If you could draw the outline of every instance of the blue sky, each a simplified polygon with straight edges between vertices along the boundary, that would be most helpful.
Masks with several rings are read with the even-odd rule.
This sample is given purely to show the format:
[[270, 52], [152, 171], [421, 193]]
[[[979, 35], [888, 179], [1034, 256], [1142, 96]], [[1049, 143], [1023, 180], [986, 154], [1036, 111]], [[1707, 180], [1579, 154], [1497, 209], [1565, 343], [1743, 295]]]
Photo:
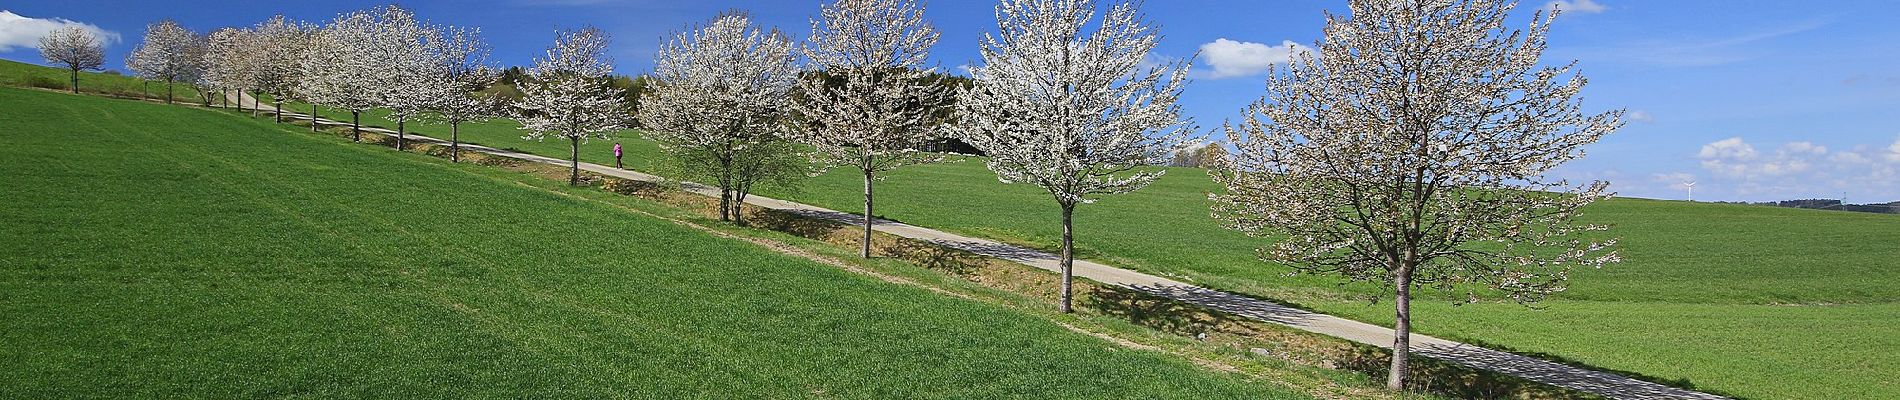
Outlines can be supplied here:
[[[1568, 12], [1552, 31], [1546, 62], [1576, 61], [1590, 81], [1584, 106], [1594, 111], [1623, 107], [1633, 113], [1630, 125], [1588, 149], [1589, 156], [1561, 168], [1556, 175], [1574, 180], [1606, 179], [1624, 196], [1681, 199], [1688, 195], [1678, 183], [1694, 179], [1697, 200], [1762, 200], [1845, 197], [1851, 202], [1900, 201], [1900, 66], [1900, 2], [1877, 0], [1810, 2], [1669, 0], [1568, 0]], [[821, 0], [758, 1], [544, 0], [449, 1], [399, 1], [431, 22], [482, 27], [499, 63], [525, 65], [550, 42], [555, 28], [595, 25], [614, 35], [614, 53], [620, 74], [635, 74], [650, 70], [652, 52], [666, 33], [732, 8], [749, 10], [761, 21], [802, 37]], [[1201, 53], [1183, 105], [1199, 127], [1214, 128], [1261, 95], [1263, 78], [1254, 71], [1285, 56], [1275, 48], [1288, 41], [1308, 46], [1320, 37], [1324, 11], [1345, 12], [1343, 1], [1149, 0], [1143, 7], [1165, 36], [1157, 56], [1179, 58]], [[388, 3], [364, 1], [6, 1], [0, 9], [0, 58], [41, 63], [32, 47], [34, 33], [58, 24], [86, 24], [119, 37], [108, 47], [109, 69], [123, 69], [123, 59], [149, 22], [169, 16], [196, 30], [250, 25], [279, 13], [301, 20], [323, 22], [344, 11]], [[944, 34], [932, 57], [945, 69], [976, 63], [976, 39], [995, 28], [991, 1], [934, 0], [927, 14]], [[1520, 20], [1551, 1], [1526, 1], [1519, 7]]]

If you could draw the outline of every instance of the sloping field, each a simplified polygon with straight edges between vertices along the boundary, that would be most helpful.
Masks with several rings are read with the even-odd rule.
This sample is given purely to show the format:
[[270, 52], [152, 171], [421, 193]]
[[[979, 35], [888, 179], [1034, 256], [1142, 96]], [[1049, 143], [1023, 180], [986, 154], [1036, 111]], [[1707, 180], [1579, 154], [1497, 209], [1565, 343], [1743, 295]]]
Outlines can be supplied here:
[[[1602, 269], [1575, 271], [1571, 289], [1534, 309], [1510, 303], [1452, 304], [1464, 295], [1428, 291], [1415, 305], [1416, 327], [1425, 333], [1529, 353], [1536, 353], [1707, 390], [1751, 398], [1900, 398], [1899, 337], [1889, 334], [1900, 325], [1900, 216], [1637, 199], [1614, 199], [1592, 206], [1585, 219], [1613, 225], [1626, 262]], [[1220, 189], [1200, 169], [1174, 168], [1158, 183], [1134, 194], [1107, 197], [1076, 212], [1080, 257], [1215, 287], [1274, 299], [1370, 322], [1388, 324], [1392, 313], [1386, 292], [1373, 285], [1342, 285], [1329, 276], [1285, 275], [1290, 268], [1258, 262], [1253, 249], [1271, 242], [1227, 230], [1209, 216], [1206, 194]], [[879, 216], [943, 230], [1052, 250], [1060, 235], [1059, 215], [1047, 194], [1030, 186], [999, 184], [978, 158], [961, 162], [902, 168], [878, 185]], [[836, 171], [811, 179], [798, 191], [766, 190], [762, 194], [842, 210], [861, 209], [860, 178], [849, 171]], [[510, 123], [499, 121], [462, 129], [465, 141], [559, 157], [567, 155], [566, 143], [524, 141]], [[648, 169], [658, 151], [630, 130], [620, 141], [627, 147], [626, 168]], [[582, 147], [584, 161], [612, 165], [611, 144], [598, 141]], [[440, 126], [413, 128], [440, 137], [447, 131]]]
[[0, 327], [0, 398], [107, 397], [209, 398], [279, 396], [313, 397], [958, 398], [1302, 398], [1291, 391], [1204, 370], [1173, 357], [1122, 348], [1010, 309], [884, 282], [674, 224], [512, 182], [503, 171], [359, 146], [208, 110], [0, 88], [0, 167], [6, 179], [0, 194]]

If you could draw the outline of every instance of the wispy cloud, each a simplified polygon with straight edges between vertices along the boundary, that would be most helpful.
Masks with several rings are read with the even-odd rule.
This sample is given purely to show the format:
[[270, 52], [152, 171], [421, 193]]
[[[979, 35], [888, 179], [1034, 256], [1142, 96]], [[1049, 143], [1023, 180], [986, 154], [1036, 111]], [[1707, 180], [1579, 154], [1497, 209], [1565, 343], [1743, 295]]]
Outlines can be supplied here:
[[1735, 63], [1765, 56], [1771, 52], [1758, 46], [1762, 43], [1819, 29], [1828, 26], [1830, 21], [1823, 19], [1815, 19], [1794, 24], [1749, 32], [1726, 37], [1683, 40], [1646, 40], [1611, 46], [1562, 49], [1565, 58], [1627, 62], [1646, 65], [1676, 67], [1709, 66]]
[[1583, 14], [1595, 14], [1604, 12], [1609, 8], [1593, 0], [1554, 0], [1545, 4], [1542, 8], [1547, 11], [1558, 10], [1568, 15]]
[[22, 48], [33, 48], [38, 46], [38, 40], [53, 30], [68, 26], [76, 26], [89, 31], [99, 38], [103, 44], [109, 45], [118, 43], [122, 40], [118, 33], [103, 29], [95, 25], [61, 18], [34, 18], [22, 16], [7, 10], [0, 10], [0, 52], [10, 51], [17, 47]]

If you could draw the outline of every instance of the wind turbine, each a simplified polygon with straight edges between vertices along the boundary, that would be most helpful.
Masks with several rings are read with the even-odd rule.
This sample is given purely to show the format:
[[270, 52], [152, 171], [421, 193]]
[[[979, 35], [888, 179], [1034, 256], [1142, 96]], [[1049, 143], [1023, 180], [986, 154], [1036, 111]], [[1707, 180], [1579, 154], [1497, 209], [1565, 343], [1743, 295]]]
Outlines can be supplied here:
[[1687, 181], [1682, 184], [1687, 188], [1688, 194], [1688, 201], [1694, 202], [1693, 194], [1693, 190], [1696, 184], [1696, 181]]

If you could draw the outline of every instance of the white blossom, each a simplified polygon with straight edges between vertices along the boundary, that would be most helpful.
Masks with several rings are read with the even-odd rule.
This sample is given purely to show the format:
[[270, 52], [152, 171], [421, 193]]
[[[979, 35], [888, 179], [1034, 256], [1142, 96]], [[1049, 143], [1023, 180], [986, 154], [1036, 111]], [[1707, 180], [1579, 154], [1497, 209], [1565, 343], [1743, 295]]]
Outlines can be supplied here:
[[286, 19], [280, 14], [250, 29], [252, 50], [254, 54], [250, 73], [253, 90], [271, 94], [277, 109], [275, 113], [277, 122], [282, 122], [282, 101], [295, 95], [299, 84], [305, 77], [302, 66], [315, 28], [303, 23]]
[[988, 165], [1004, 183], [1032, 183], [1050, 192], [1060, 207], [1064, 220], [1061, 308], [1069, 312], [1073, 256], [1072, 213], [1075, 205], [1092, 202], [1094, 196], [1123, 193], [1139, 189], [1158, 178], [1163, 170], [1141, 168], [1166, 164], [1191, 129], [1176, 105], [1189, 67], [1183, 62], [1154, 65], [1145, 63], [1160, 37], [1154, 28], [1143, 22], [1135, 2], [1112, 2], [1100, 22], [1092, 24], [1099, 5], [1093, 0], [1004, 0], [996, 9], [1000, 34], [984, 36], [981, 48], [984, 64], [971, 69], [975, 85], [959, 97], [960, 138], [989, 155]]
[[754, 26], [749, 16], [741, 13], [726, 13], [705, 24], [676, 34], [658, 51], [651, 94], [643, 97], [639, 118], [666, 152], [691, 170], [704, 171], [722, 191], [720, 211], [722, 220], [743, 220], [737, 211], [754, 184], [783, 177], [794, 165], [784, 162], [791, 149], [780, 135], [788, 94], [799, 76], [792, 40], [775, 30], [767, 31]]
[[498, 115], [505, 106], [498, 96], [482, 95], [481, 91], [494, 84], [499, 77], [499, 70], [488, 61], [489, 46], [480, 39], [480, 29], [446, 26], [432, 30], [428, 37], [426, 54], [434, 68], [423, 76], [422, 88], [432, 100], [429, 109], [434, 117], [429, 120], [449, 124], [451, 128], [451, 159], [459, 162], [459, 127], [462, 122], [481, 121]]
[[1216, 216], [1249, 235], [1287, 238], [1261, 250], [1264, 259], [1314, 273], [1337, 273], [1351, 280], [1384, 283], [1395, 289], [1397, 323], [1389, 387], [1402, 388], [1409, 342], [1411, 288], [1424, 285], [1470, 290], [1473, 285], [1487, 286], [1519, 302], [1532, 302], [1561, 290], [1573, 267], [1595, 268], [1619, 260], [1610, 240], [1595, 239], [1604, 226], [1571, 222], [1582, 207], [1610, 195], [1601, 181], [1572, 190], [1566, 182], [1543, 177], [1551, 168], [1582, 155], [1582, 147], [1621, 127], [1621, 110], [1586, 116], [1577, 97], [1586, 80], [1566, 66], [1538, 67], [1552, 17], [1539, 13], [1525, 32], [1503, 26], [1516, 2], [1491, 0], [1434, 1], [1353, 0], [1350, 17], [1331, 16], [1317, 53], [1299, 53], [1286, 67], [1270, 70], [1265, 98], [1248, 109], [1242, 121], [1223, 129], [1238, 152], [1212, 172], [1228, 193], [1213, 195]]
[[66, 26], [52, 31], [39, 39], [39, 48], [41, 56], [49, 62], [60, 65], [69, 70], [71, 74], [72, 93], [78, 93], [78, 71], [99, 69], [104, 64], [103, 44], [99, 38], [80, 26]]
[[822, 7], [819, 19], [812, 20], [812, 33], [803, 51], [815, 70], [799, 81], [791, 110], [798, 116], [792, 132], [793, 139], [813, 147], [820, 164], [853, 166], [864, 176], [864, 219], [861, 256], [870, 257], [871, 220], [873, 215], [873, 185], [878, 173], [906, 165], [942, 161], [942, 154], [918, 150], [940, 139], [937, 116], [953, 92], [940, 83], [934, 68], [925, 68], [929, 48], [936, 44], [939, 34], [923, 17], [924, 5], [916, 0], [840, 0]]
[[165, 81], [167, 85], [166, 102], [170, 103], [174, 101], [173, 86], [176, 82], [195, 82], [203, 68], [202, 45], [200, 36], [170, 19], [148, 25], [142, 44], [132, 51], [127, 60], [127, 68], [144, 79]]
[[378, 63], [381, 74], [374, 76], [378, 105], [389, 110], [388, 118], [396, 123], [397, 136], [396, 149], [405, 149], [407, 122], [432, 109], [441, 97], [436, 91], [442, 86], [429, 84], [439, 66], [428, 54], [428, 42], [436, 33], [434, 28], [418, 20], [412, 11], [392, 5], [381, 8], [375, 26], [375, 33], [367, 45], [368, 57]]
[[[205, 66], [203, 80], [206, 86], [219, 91], [248, 91], [255, 88], [257, 65], [259, 55], [254, 46], [255, 37], [247, 30], [236, 28], [221, 28], [208, 35], [204, 61]], [[238, 105], [241, 110], [243, 105], [240, 100]]]
[[390, 74], [390, 67], [381, 60], [376, 59], [380, 30], [379, 15], [364, 11], [353, 11], [339, 16], [312, 36], [301, 67], [304, 78], [297, 88], [302, 97], [317, 105], [351, 112], [353, 140], [360, 140], [360, 114], [381, 105], [386, 76]]
[[608, 36], [598, 28], [589, 27], [558, 32], [555, 44], [547, 50], [545, 57], [537, 58], [530, 72], [531, 80], [522, 88], [526, 96], [516, 105], [523, 113], [521, 129], [529, 131], [524, 140], [540, 140], [551, 136], [569, 140], [571, 147], [571, 171], [570, 184], [578, 185], [578, 147], [589, 138], [608, 139], [617, 131], [625, 128], [627, 113], [623, 99], [613, 92], [609, 84], [613, 67], [607, 53]]

